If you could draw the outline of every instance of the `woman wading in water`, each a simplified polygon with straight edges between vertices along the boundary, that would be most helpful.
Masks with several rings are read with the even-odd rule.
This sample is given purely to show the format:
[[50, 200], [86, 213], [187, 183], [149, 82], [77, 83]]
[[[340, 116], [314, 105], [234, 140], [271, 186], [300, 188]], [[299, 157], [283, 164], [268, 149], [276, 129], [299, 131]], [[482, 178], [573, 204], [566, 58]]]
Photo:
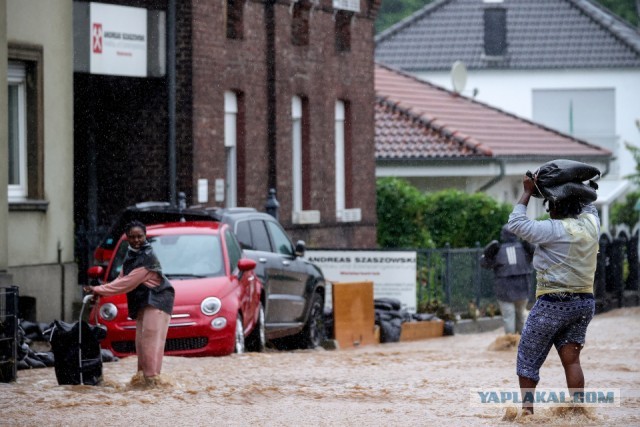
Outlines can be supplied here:
[[83, 288], [86, 292], [96, 295], [110, 296], [127, 293], [128, 314], [130, 318], [136, 320], [136, 332], [135, 345], [138, 358], [138, 376], [142, 374], [146, 384], [154, 384], [155, 380], [161, 371], [165, 342], [173, 308], [175, 291], [167, 278], [163, 275], [161, 266], [150, 244], [146, 239], [146, 228], [144, 224], [138, 221], [133, 221], [126, 226], [125, 231], [129, 247], [118, 278], [109, 283], [96, 287], [87, 286]]

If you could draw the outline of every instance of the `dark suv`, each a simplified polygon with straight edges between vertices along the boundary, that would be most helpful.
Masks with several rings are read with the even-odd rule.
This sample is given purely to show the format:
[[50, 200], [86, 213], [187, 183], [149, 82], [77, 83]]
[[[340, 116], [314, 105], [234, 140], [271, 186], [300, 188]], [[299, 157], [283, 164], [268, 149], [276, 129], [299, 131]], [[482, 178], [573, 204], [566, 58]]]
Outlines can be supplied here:
[[325, 337], [325, 327], [323, 317], [325, 290], [325, 279], [319, 267], [304, 258], [305, 244], [301, 240], [294, 246], [284, 229], [274, 217], [251, 208], [209, 209], [198, 209], [192, 208], [180, 209], [163, 202], [146, 202], [129, 207], [122, 211], [93, 255], [98, 263], [104, 263], [110, 259], [116, 243], [124, 231], [124, 226], [130, 221], [136, 219], [148, 225], [167, 222], [205, 220], [223, 222], [231, 226], [244, 250], [246, 256], [256, 261], [257, 265], [255, 271], [264, 285], [265, 328], [266, 338], [280, 348], [314, 348], [320, 345]]

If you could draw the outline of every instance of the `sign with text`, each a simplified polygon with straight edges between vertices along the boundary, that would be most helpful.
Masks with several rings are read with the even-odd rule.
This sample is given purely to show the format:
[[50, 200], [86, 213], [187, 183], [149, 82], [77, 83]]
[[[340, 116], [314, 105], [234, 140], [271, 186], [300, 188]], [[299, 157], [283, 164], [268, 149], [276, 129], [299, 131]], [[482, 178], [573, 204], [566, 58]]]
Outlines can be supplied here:
[[[412, 313], [416, 313], [416, 252], [406, 251], [354, 251], [332, 250], [307, 250], [304, 257], [319, 266], [328, 282], [356, 282], [371, 281], [374, 285], [374, 298], [393, 298], [399, 300], [403, 308]], [[327, 286], [325, 308], [332, 308], [331, 287]]]
[[147, 77], [147, 10], [143, 8], [138, 8], [97, 3], [90, 3], [90, 59], [90, 74], [97, 74], [142, 77]]

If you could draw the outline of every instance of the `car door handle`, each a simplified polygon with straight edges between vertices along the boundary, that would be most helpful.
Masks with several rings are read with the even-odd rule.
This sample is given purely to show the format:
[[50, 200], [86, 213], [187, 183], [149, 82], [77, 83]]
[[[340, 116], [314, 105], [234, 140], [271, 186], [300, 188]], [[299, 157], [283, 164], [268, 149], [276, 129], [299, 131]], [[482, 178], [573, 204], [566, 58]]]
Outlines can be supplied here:
[[258, 258], [258, 261], [261, 263], [266, 263], [267, 261], [267, 259], [263, 257], [259, 257], [261, 258]]
[[282, 264], [286, 266], [289, 266], [290, 265], [290, 261], [285, 260], [281, 262], [283, 263]]

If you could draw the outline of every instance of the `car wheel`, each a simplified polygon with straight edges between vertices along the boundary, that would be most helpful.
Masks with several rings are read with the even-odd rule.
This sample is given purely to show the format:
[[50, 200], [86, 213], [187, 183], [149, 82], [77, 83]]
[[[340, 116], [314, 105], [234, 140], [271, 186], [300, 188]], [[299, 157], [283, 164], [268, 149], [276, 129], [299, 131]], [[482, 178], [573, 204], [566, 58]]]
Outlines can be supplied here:
[[322, 296], [318, 293], [314, 293], [312, 298], [309, 316], [302, 332], [302, 342], [303, 348], [312, 349], [321, 345], [325, 339], [326, 332], [325, 331], [323, 305], [324, 307], [324, 301]]
[[257, 323], [251, 333], [246, 340], [246, 347], [247, 351], [256, 352], [263, 352], [265, 348], [266, 344], [265, 325], [265, 321], [264, 308], [262, 303], [260, 303]]
[[238, 314], [236, 320], [235, 340], [234, 353], [241, 354], [245, 352], [245, 342], [244, 335], [242, 318], [241, 314]]

